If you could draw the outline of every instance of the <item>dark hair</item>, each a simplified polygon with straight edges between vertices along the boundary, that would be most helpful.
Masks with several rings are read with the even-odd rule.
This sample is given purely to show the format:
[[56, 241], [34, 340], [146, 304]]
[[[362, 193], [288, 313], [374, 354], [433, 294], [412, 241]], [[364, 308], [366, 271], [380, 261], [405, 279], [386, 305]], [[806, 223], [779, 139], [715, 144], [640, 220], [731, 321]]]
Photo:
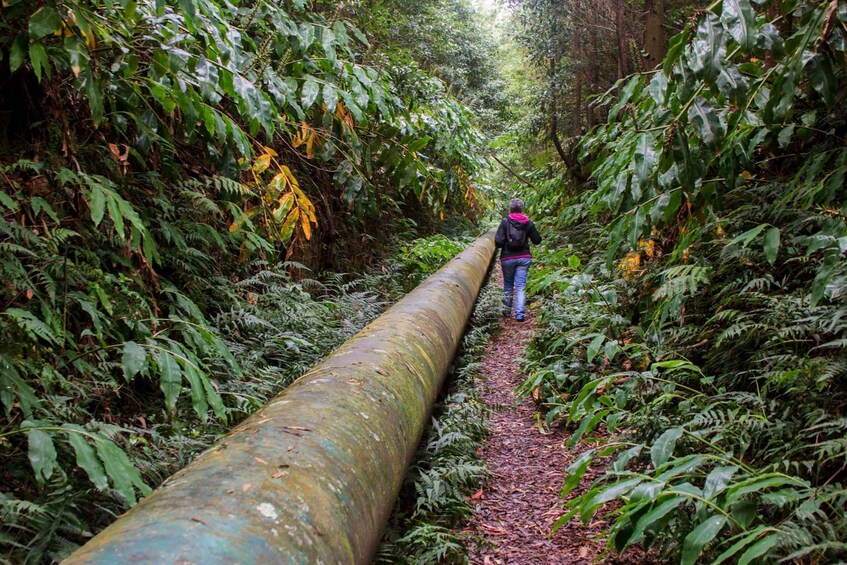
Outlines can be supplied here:
[[510, 201], [509, 205], [510, 213], [519, 213], [523, 211], [524, 207], [524, 202], [517, 198], [515, 198]]

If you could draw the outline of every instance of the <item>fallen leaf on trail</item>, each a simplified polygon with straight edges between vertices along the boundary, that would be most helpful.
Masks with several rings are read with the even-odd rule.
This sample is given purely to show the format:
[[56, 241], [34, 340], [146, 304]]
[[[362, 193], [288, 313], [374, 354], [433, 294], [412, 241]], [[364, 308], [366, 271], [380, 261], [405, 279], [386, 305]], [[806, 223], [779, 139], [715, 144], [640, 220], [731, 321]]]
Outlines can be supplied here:
[[480, 490], [470, 496], [470, 498], [476, 500], [482, 498], [483, 494], [483, 489], [480, 489]]
[[242, 492], [246, 492], [247, 491], [252, 487], [252, 483], [247, 483], [242, 486]]

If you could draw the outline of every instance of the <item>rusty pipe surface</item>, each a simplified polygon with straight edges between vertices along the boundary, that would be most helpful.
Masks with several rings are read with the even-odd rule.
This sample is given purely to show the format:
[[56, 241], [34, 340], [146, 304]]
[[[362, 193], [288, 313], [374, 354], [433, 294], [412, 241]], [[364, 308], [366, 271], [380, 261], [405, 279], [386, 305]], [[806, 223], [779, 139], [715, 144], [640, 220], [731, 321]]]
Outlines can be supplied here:
[[375, 555], [381, 535], [444, 378], [457, 349], [494, 252], [493, 234], [491, 230], [257, 412], [67, 559], [66, 564], [187, 563], [369, 563]]

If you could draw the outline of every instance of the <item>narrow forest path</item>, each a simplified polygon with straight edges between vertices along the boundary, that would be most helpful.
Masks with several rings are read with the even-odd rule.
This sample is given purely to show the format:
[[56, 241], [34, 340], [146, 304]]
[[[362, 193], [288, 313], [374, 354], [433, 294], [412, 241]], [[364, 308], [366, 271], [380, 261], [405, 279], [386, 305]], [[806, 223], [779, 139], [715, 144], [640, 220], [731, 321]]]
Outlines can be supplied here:
[[[563, 514], [563, 502], [559, 495], [563, 482], [565, 470], [584, 448], [570, 449], [565, 445], [571, 433], [562, 427], [541, 431], [536, 420], [536, 409], [531, 397], [516, 405], [514, 392], [523, 380], [519, 365], [526, 346], [535, 332], [535, 313], [528, 309], [526, 322], [520, 323], [511, 318], [502, 318], [500, 329], [488, 345], [482, 360], [482, 378], [479, 385], [483, 399], [492, 410], [487, 441], [480, 454], [488, 464], [492, 477], [482, 490], [472, 496], [476, 511], [466, 526], [469, 532], [484, 539], [484, 543], [470, 548], [471, 563], [484, 565], [505, 564], [591, 564], [605, 550], [605, 541], [601, 535], [609, 525], [598, 519], [585, 526], [574, 518], [550, 539], [549, 534], [556, 519]], [[580, 488], [584, 488], [603, 471], [599, 468], [588, 470]], [[614, 556], [614, 562], [641, 562], [627, 559]], [[495, 270], [498, 285], [501, 277], [498, 266]]]

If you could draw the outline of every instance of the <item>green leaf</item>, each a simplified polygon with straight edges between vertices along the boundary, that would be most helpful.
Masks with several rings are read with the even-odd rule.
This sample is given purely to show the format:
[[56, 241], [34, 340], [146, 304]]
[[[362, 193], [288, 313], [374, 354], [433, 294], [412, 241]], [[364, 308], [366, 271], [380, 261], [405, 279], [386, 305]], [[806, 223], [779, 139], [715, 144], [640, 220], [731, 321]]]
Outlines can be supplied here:
[[139, 473], [131, 463], [124, 452], [110, 440], [104, 439], [96, 444], [97, 455], [104, 464], [105, 471], [111, 481], [115, 490], [124, 497], [129, 506], [134, 506], [137, 501], [135, 487], [143, 494], [148, 494], [152, 491], [143, 481]]
[[602, 346], [605, 336], [601, 335], [597, 335], [590, 343], [587, 348], [587, 361], [590, 362], [595, 358], [599, 351]]
[[301, 91], [301, 101], [303, 110], [308, 110], [313, 105], [317, 98], [320, 91], [319, 85], [315, 78], [309, 75], [307, 75]]
[[577, 487], [585, 474], [590, 464], [594, 460], [595, 450], [592, 449], [584, 452], [577, 457], [566, 470], [566, 477], [561, 491], [560, 496], [564, 497]]
[[89, 195], [89, 203], [92, 222], [93, 220], [95, 226], [99, 226], [104, 216], [106, 205], [106, 194], [102, 187], [98, 185], [93, 185]]
[[39, 42], [32, 42], [29, 48], [30, 58], [36, 77], [40, 81], [42, 77], [42, 73], [49, 76], [50, 72], [50, 66], [47, 53], [45, 47]]
[[[30, 428], [27, 434], [28, 442], [28, 457], [38, 482], [42, 483], [51, 477], [56, 466], [57, 454], [51, 436], [44, 431], [35, 427], [26, 426]], [[31, 421], [26, 423], [34, 425]]]
[[580, 512], [583, 522], [587, 522], [598, 508], [604, 504], [624, 495], [629, 492], [635, 487], [642, 482], [642, 478], [633, 478], [614, 483], [599, 491], [585, 501]]
[[189, 384], [192, 402], [192, 406], [195, 412], [205, 421], [208, 415], [208, 405], [205, 391], [202, 380], [209, 378], [196, 369], [193, 364], [186, 362], [183, 366], [184, 375]]
[[721, 466], [713, 469], [706, 478], [704, 486], [704, 498], [708, 500], [716, 496], [725, 490], [726, 486], [731, 478], [740, 469], [736, 466]]
[[757, 502], [748, 500], [735, 503], [731, 508], [731, 514], [735, 522], [741, 527], [746, 529], [756, 519], [758, 506]]
[[158, 362], [160, 373], [160, 387], [164, 394], [166, 407], [169, 411], [174, 408], [181, 389], [182, 373], [179, 366], [171, 352], [163, 350], [158, 353]]
[[613, 465], [613, 470], [618, 473], [623, 471], [630, 460], [639, 455], [643, 449], [643, 445], [637, 445], [626, 450], [617, 457]]
[[634, 155], [635, 171], [638, 178], [642, 185], [647, 182], [657, 160], [653, 137], [646, 133], [640, 135], [636, 146]]
[[683, 434], [683, 427], [675, 427], [667, 430], [660, 435], [653, 444], [651, 448], [651, 458], [654, 468], [659, 468], [667, 462], [673, 452], [676, 442]]
[[723, 29], [717, 16], [711, 13], [706, 13], [699, 22], [695, 38], [686, 57], [689, 68], [698, 76], [703, 76], [713, 80], [718, 76], [723, 58], [726, 50], [723, 40]]
[[105, 112], [103, 93], [99, 83], [93, 71], [90, 67], [83, 72], [83, 86], [88, 100], [93, 122], [96, 125], [102, 124], [104, 120]]
[[716, 83], [719, 91], [727, 96], [731, 101], [738, 102], [743, 102], [744, 98], [747, 93], [748, 85], [746, 78], [740, 72], [737, 67], [732, 66], [721, 68]]
[[692, 565], [696, 562], [705, 546], [716, 537], [728, 520], [724, 515], [718, 516], [711, 516], [699, 525], [686, 536], [683, 543], [683, 549], [680, 563], [683, 565]]
[[772, 531], [772, 529], [762, 526], [750, 532], [743, 532], [735, 537], [742, 537], [717, 557], [713, 563], [713, 565], [718, 565], [722, 563], [733, 556], [756, 539], [764, 531]]
[[334, 86], [328, 83], [323, 85], [322, 93], [323, 95], [323, 101], [326, 106], [326, 110], [329, 114], [335, 112], [338, 100], [338, 93]]
[[821, 96], [828, 107], [831, 107], [835, 102], [838, 89], [838, 82], [833, 71], [833, 67], [826, 53], [822, 52], [814, 53], [808, 52], [812, 55], [807, 58], [807, 53], [804, 53], [803, 57], [806, 61], [806, 69], [812, 86]]
[[33, 14], [30, 18], [28, 24], [28, 30], [30, 38], [34, 40], [39, 40], [61, 29], [62, 29], [62, 20], [58, 13], [53, 7], [45, 6]]
[[761, 224], [735, 237], [727, 243], [730, 245], [736, 245], [741, 244], [744, 248], [770, 224]]
[[335, 45], [336, 45], [336, 39], [332, 30], [328, 28], [323, 28], [321, 32], [321, 44], [326, 57], [329, 62], [334, 65], [337, 61], [337, 57]]
[[789, 145], [794, 133], [795, 129], [795, 124], [790, 124], [782, 129], [779, 133], [777, 138], [779, 146], [782, 149], [786, 148]]
[[18, 326], [23, 328], [31, 337], [42, 339], [50, 343], [55, 345], [59, 343], [57, 338], [48, 325], [33, 314], [31, 312], [17, 308], [9, 308], [4, 312], [0, 313], [0, 315], [6, 316], [12, 319]]
[[806, 486], [805, 482], [799, 479], [778, 473], [766, 473], [743, 481], [734, 485], [727, 490], [726, 505], [729, 506], [733, 504], [745, 495], [754, 492], [759, 492], [771, 487], [787, 485]]
[[723, 136], [723, 126], [717, 114], [714, 109], [705, 98], [698, 96], [687, 112], [689, 119], [696, 129], [704, 144], [708, 146], [713, 146], [717, 144]]
[[1, 190], [0, 191], [0, 205], [13, 212], [18, 212], [18, 203], [13, 200], [10, 196]]
[[691, 35], [690, 27], [686, 25], [682, 32], [671, 37], [668, 42], [668, 48], [666, 56], [663, 63], [663, 74], [669, 77], [674, 64], [678, 63], [680, 58], [689, 42]]
[[639, 540], [650, 526], [658, 522], [669, 513], [675, 509], [688, 499], [682, 496], [674, 496], [663, 501], [654, 507], [646, 514], [639, 518], [631, 535], [623, 547], [625, 547]]
[[122, 358], [122, 367], [124, 378], [128, 381], [130, 380], [143, 369], [146, 359], [146, 353], [143, 347], [132, 341], [125, 342]]
[[108, 486], [108, 481], [103, 467], [101, 463], [98, 459], [95, 451], [85, 438], [83, 427], [65, 423], [62, 427], [68, 430], [68, 439], [75, 452], [77, 465], [85, 471], [91, 481], [99, 491], [105, 490]]
[[768, 536], [760, 540], [748, 548], [738, 561], [738, 565], [747, 565], [756, 558], [760, 557], [766, 553], [777, 544], [781, 536], [780, 534], [776, 533]]
[[775, 263], [780, 245], [780, 232], [778, 228], [771, 226], [765, 234], [763, 245], [764, 253], [767, 261], [772, 265]]
[[125, 238], [125, 227], [124, 218], [121, 212], [121, 207], [119, 202], [119, 198], [114, 193], [110, 193], [106, 199], [109, 215], [120, 237]]
[[22, 33], [17, 35], [12, 44], [9, 54], [9, 58], [10, 72], [13, 73], [22, 66], [25, 60], [28, 48], [28, 43], [27, 36]]
[[724, 0], [721, 18], [724, 27], [745, 52], [749, 52], [753, 48], [755, 37], [755, 15], [751, 6], [748, 0]]

